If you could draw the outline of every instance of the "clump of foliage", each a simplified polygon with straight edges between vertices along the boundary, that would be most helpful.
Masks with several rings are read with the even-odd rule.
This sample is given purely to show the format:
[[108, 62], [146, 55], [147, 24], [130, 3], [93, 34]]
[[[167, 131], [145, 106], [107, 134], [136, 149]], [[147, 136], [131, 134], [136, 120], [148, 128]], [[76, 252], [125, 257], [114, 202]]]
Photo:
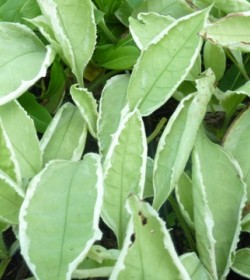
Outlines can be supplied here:
[[241, 235], [250, 233], [250, 160], [250, 110], [247, 105], [250, 94], [249, 70], [250, 32], [250, 3], [246, 0], [198, 0], [194, 1], [170, 0], [92, 0], [17, 0], [0, 0], [0, 231], [0, 278], [10, 279], [10, 265], [19, 250], [29, 271], [23, 278], [47, 280], [82, 279], [105, 277], [113, 280], [144, 279], [222, 280], [228, 278], [230, 270], [250, 279], [250, 249], [239, 243]]

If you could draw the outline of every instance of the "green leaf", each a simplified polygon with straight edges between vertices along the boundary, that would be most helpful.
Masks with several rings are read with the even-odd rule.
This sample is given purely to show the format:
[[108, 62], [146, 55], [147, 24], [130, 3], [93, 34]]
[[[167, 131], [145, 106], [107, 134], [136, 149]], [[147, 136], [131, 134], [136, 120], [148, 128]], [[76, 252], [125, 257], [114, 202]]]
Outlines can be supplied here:
[[[131, 195], [128, 200], [127, 208], [131, 216], [131, 221], [129, 225], [125, 242], [120, 255], [109, 280], [117, 280], [138, 279], [149, 280], [153, 279], [158, 280], [166, 279], [166, 274], [168, 280], [180, 279], [181, 280], [191, 280], [187, 272], [181, 263], [175, 250], [169, 233], [163, 221], [159, 217], [158, 213], [147, 203], [140, 201], [135, 195]], [[132, 243], [130, 239], [134, 230], [134, 235], [135, 241]]]
[[70, 93], [72, 97], [73, 100], [77, 106], [82, 116], [86, 123], [91, 134], [94, 138], [96, 138], [97, 128], [97, 115], [98, 117], [97, 108], [97, 103], [95, 99], [92, 94], [92, 93], [88, 92], [88, 90], [84, 88], [80, 88], [76, 85], [72, 85], [70, 89]]
[[26, 112], [17, 101], [13, 101], [0, 107], [0, 118], [2, 122], [2, 125], [10, 141], [16, 157], [21, 173], [22, 178], [28, 179], [32, 177], [40, 171], [42, 167], [42, 155], [40, 146], [38, 138], [36, 132], [33, 120], [28, 116]]
[[85, 145], [86, 138], [87, 134], [87, 128], [84, 120], [82, 117], [78, 108], [70, 103], [65, 103], [57, 112], [52, 121], [45, 132], [41, 141], [41, 148], [43, 152], [43, 162], [46, 163], [51, 160], [56, 159], [74, 160], [78, 160], [81, 158]]
[[18, 0], [14, 1], [10, 0], [7, 0], [0, 8], [0, 21], [18, 22], [23, 23], [28, 23], [24, 20], [28, 18], [33, 18], [39, 15], [41, 12], [37, 3], [35, 0]]
[[197, 132], [206, 112], [206, 108], [214, 89], [214, 85], [215, 78], [212, 72], [208, 71], [202, 79], [196, 81], [198, 93], [195, 95], [189, 95], [181, 101], [177, 108], [171, 117], [160, 139], [155, 156], [153, 177], [154, 191], [155, 195], [153, 205], [155, 209], [159, 209], [160, 207], [168, 197], [178, 182], [180, 177], [183, 172], [191, 151], [192, 150]]
[[225, 53], [222, 47], [219, 45], [214, 44], [209, 41], [207, 41], [204, 46], [203, 53], [204, 60], [204, 64], [206, 69], [211, 68], [213, 71], [216, 77], [216, 79], [217, 81], [221, 79], [225, 71], [226, 67], [226, 58]]
[[229, 129], [224, 140], [224, 146], [233, 156], [237, 160], [241, 167], [243, 173], [244, 179], [247, 185], [247, 199], [248, 205], [250, 202], [250, 176], [249, 171], [250, 165], [249, 161], [250, 149], [248, 142], [250, 141], [249, 136], [249, 130], [250, 126], [249, 122], [250, 118], [250, 110], [249, 108], [242, 113], [241, 113]]
[[131, 17], [129, 19], [129, 28], [134, 40], [139, 48], [142, 50], [142, 49], [147, 48], [148, 44], [162, 31], [175, 21], [175, 19], [170, 16], [165, 16], [155, 13], [150, 12], [152, 13], [140, 13], [138, 16], [138, 20], [135, 19]]
[[195, 253], [191, 252], [193, 253], [187, 253], [181, 256], [180, 259], [183, 265], [186, 269], [188, 273], [190, 276], [191, 280], [212, 280], [212, 278], [210, 274], [206, 271], [201, 262]]
[[102, 216], [105, 222], [114, 232], [117, 238], [119, 247], [122, 246], [126, 231], [129, 219], [129, 216], [125, 209], [125, 203], [127, 198], [130, 193], [135, 193], [142, 197], [145, 179], [147, 152], [146, 136], [143, 123], [138, 111], [130, 113], [125, 112], [118, 128], [114, 136], [105, 160], [104, 165], [104, 203], [102, 212]]
[[153, 170], [154, 160], [149, 157], [147, 157], [146, 174], [144, 190], [143, 194], [143, 198], [153, 197], [154, 196], [153, 181]]
[[[221, 147], [213, 143], [206, 137], [205, 133], [201, 130], [198, 135], [196, 141], [192, 160], [193, 164], [192, 171], [194, 211], [194, 221], [195, 225], [197, 246], [202, 263], [214, 279], [225, 279], [231, 265], [233, 256], [239, 239], [241, 214], [243, 209], [246, 197], [245, 190], [246, 186], [242, 179], [242, 176], [240, 168], [236, 161]], [[223, 207], [220, 206], [223, 201]]]
[[[44, 0], [46, 1], [38, 0], [38, 3], [44, 16], [46, 16], [49, 21], [50, 28], [53, 30], [54, 36], [57, 42], [56, 48], [60, 47], [60, 51], [66, 63], [71, 67], [72, 71], [75, 75], [80, 86], [83, 86], [83, 71], [93, 53], [96, 41], [96, 28], [94, 18], [93, 6], [92, 1], [88, 0], [83, 1], [79, 0], [69, 0], [66, 2], [62, 0]], [[51, 40], [52, 46], [55, 40]]]
[[182, 18], [176, 21], [160, 33], [142, 53], [133, 71], [128, 88], [128, 100], [131, 108], [139, 107], [142, 116], [147, 116], [157, 109], [162, 105], [170, 98], [177, 88], [185, 78], [195, 62], [200, 50], [202, 42], [201, 38], [197, 35], [203, 26], [208, 14], [209, 10], [206, 9], [192, 14]]
[[249, 213], [242, 219], [241, 223], [242, 229], [242, 231], [250, 233], [250, 213]]
[[29, 186], [24, 202], [20, 211], [20, 227], [19, 232], [21, 251], [25, 259], [36, 279], [49, 279], [53, 280], [64, 279], [71, 279], [71, 274], [77, 266], [84, 258], [95, 241], [101, 239], [101, 233], [98, 227], [102, 201], [103, 191], [103, 184], [102, 171], [99, 157], [94, 154], [87, 154], [82, 161], [76, 162], [65, 161], [59, 160], [50, 162], [38, 175], [34, 177]]
[[177, 199], [180, 209], [184, 218], [186, 222], [189, 226], [190, 228], [194, 229], [194, 224], [193, 207], [194, 205], [192, 191], [192, 182], [188, 175], [184, 172], [183, 172], [175, 188], [176, 199]]
[[50, 47], [50, 46], [45, 47], [41, 41], [36, 36], [27, 26], [15, 23], [0, 22], [0, 35], [1, 39], [0, 44], [0, 65], [1, 69], [0, 80], [0, 86], [1, 90], [0, 97], [0, 106], [18, 97], [22, 94], [31, 86], [42, 77], [45, 76], [47, 68], [49, 67], [54, 57], [54, 53]]
[[20, 208], [23, 201], [24, 192], [23, 194], [23, 192], [18, 185], [8, 177], [0, 170], [0, 221], [5, 223], [14, 224], [18, 224], [18, 217]]
[[107, 153], [109, 147], [112, 140], [112, 136], [116, 131], [119, 125], [121, 117], [121, 112], [126, 104], [126, 94], [129, 81], [129, 75], [125, 74], [123, 75], [117, 75], [108, 80], [102, 92], [101, 98], [99, 106], [99, 112], [97, 125], [98, 133], [98, 141], [99, 147], [101, 154], [105, 157]]
[[38, 103], [35, 97], [32, 93], [28, 92], [27, 92], [21, 96], [18, 100], [21, 106], [25, 109], [28, 114], [33, 120], [37, 131], [43, 133], [46, 129], [52, 119], [51, 115], [49, 113], [45, 108], [45, 107]]
[[231, 269], [243, 277], [245, 277], [248, 279], [250, 279], [250, 248], [243, 248], [245, 249], [238, 250], [235, 255], [234, 261]]
[[[236, 50], [248, 52], [250, 51], [250, 45], [249, 47], [250, 39], [250, 35], [249, 31], [250, 25], [250, 12], [243, 12], [241, 13], [231, 14], [219, 20], [212, 24], [207, 25], [202, 31], [201, 34], [204, 38], [209, 40], [214, 43], [231, 49]], [[250, 2], [249, 7], [250, 9]]]

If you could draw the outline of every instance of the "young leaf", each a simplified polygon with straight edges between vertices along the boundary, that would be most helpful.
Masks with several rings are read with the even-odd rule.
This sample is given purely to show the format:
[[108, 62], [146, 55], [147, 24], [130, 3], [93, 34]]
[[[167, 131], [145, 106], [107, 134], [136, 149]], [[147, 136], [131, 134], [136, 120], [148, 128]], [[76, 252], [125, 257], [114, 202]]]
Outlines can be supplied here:
[[191, 280], [212, 280], [212, 278], [210, 274], [206, 271], [201, 262], [195, 253], [186, 253], [180, 257], [180, 259], [183, 265], [186, 269], [188, 273], [190, 276]]
[[155, 193], [153, 205], [155, 209], [159, 209], [160, 207], [168, 197], [176, 185], [185, 167], [194, 143], [197, 132], [206, 112], [206, 108], [214, 89], [213, 86], [215, 78], [212, 72], [208, 71], [204, 77], [196, 81], [198, 93], [195, 95], [189, 95], [181, 101], [175, 112], [171, 117], [160, 139], [155, 156], [153, 177], [154, 191]]
[[54, 57], [54, 53], [49, 46], [45, 47], [41, 41], [37, 37], [27, 26], [15, 23], [0, 22], [0, 38], [1, 36], [0, 47], [1, 58], [0, 65], [1, 69], [0, 80], [0, 86], [1, 90], [0, 97], [0, 105], [2, 105], [13, 100], [22, 94], [39, 79], [44, 76]]
[[[248, 142], [250, 141], [249, 136], [249, 130], [250, 126], [249, 122], [250, 118], [250, 108], [249, 108], [241, 114], [235, 121], [230, 128], [225, 137], [223, 146], [233, 155], [233, 157], [237, 160], [241, 167], [243, 173], [244, 179], [247, 185], [247, 203], [250, 204], [250, 175], [249, 171], [250, 165], [249, 161], [250, 149]], [[244, 144], [244, 149], [242, 148]]]
[[226, 67], [226, 58], [225, 53], [222, 47], [219, 45], [214, 44], [209, 41], [207, 41], [204, 46], [203, 54], [204, 60], [204, 64], [206, 69], [211, 68], [213, 71], [216, 77], [216, 79], [217, 81], [221, 79], [225, 71]]
[[194, 228], [193, 205], [194, 207], [192, 192], [192, 182], [188, 175], [184, 172], [183, 172], [175, 188], [176, 199], [177, 199], [180, 209], [184, 218], [186, 222], [189, 226], [190, 228], [194, 229]]
[[129, 28], [134, 40], [139, 48], [142, 50], [142, 49], [147, 48], [148, 44], [163, 30], [166, 28], [175, 21], [175, 19], [169, 16], [165, 16], [155, 13], [150, 12], [152, 13], [140, 13], [138, 16], [138, 20], [135, 19], [131, 17], [129, 19]]
[[[118, 280], [137, 279], [152, 280], [150, 279], [160, 280], [165, 279], [167, 274], [167, 280], [181, 279], [179, 280], [191, 280], [187, 272], [181, 263], [175, 250], [169, 233], [164, 223], [160, 218], [157, 212], [147, 203], [140, 201], [135, 195], [129, 196], [127, 208], [131, 216], [131, 222], [129, 226], [123, 248], [117, 262], [111, 275], [110, 280]], [[135, 241], [132, 243], [130, 239], [134, 230]]]
[[82, 116], [85, 121], [92, 136], [95, 138], [98, 136], [96, 136], [97, 117], [98, 113], [97, 112], [97, 103], [95, 99], [92, 94], [92, 93], [88, 92], [87, 89], [77, 87], [77, 85], [72, 85], [70, 89], [70, 93], [72, 97], [73, 100], [77, 106]]
[[243, 277], [245, 277], [248, 279], [250, 279], [250, 248], [243, 248], [245, 249], [237, 250], [235, 256], [234, 261], [231, 269]]
[[[60, 46], [60, 50], [66, 63], [71, 67], [72, 71], [75, 75], [80, 86], [83, 86], [83, 71], [86, 65], [92, 56], [95, 45], [96, 37], [96, 28], [94, 18], [93, 6], [92, 1], [88, 0], [83, 1], [79, 0], [68, 0], [67, 2], [60, 0], [37, 0], [38, 3], [44, 16], [46, 16], [49, 21], [50, 28], [53, 30], [54, 36], [57, 42], [56, 47]], [[53, 46], [54, 40], [51, 41]]]
[[0, 221], [5, 223], [14, 224], [18, 224], [18, 217], [20, 208], [23, 201], [23, 198], [24, 194], [20, 187], [0, 170]]
[[[216, 279], [225, 279], [226, 276], [232, 263], [232, 257], [236, 248], [239, 239], [241, 214], [246, 198], [245, 190], [246, 186], [242, 179], [242, 176], [240, 168], [236, 161], [221, 147], [211, 142], [201, 129], [197, 136], [192, 160], [193, 164], [192, 168], [194, 212], [194, 220], [197, 245], [201, 261], [210, 274]], [[223, 207], [220, 206], [223, 201]]]
[[135, 66], [129, 83], [127, 96], [131, 109], [138, 107], [142, 115], [146, 116], [150, 114], [166, 102], [185, 78], [192, 67], [199, 53], [202, 42], [201, 38], [197, 35], [203, 26], [208, 14], [209, 10], [207, 9], [191, 14], [176, 21], [160, 33], [142, 53]]
[[60, 160], [52, 161], [36, 176], [32, 180], [30, 184], [23, 204], [21, 208], [19, 217], [20, 223], [19, 235], [20, 239], [21, 251], [25, 259], [36, 279], [64, 279], [69, 280], [73, 271], [84, 258], [95, 241], [101, 238], [101, 233], [98, 227], [102, 201], [103, 191], [103, 182], [101, 166], [99, 157], [94, 154], [87, 154], [82, 161], [78, 162], [64, 161]]
[[[249, 31], [250, 25], [250, 12], [243, 12], [241, 13], [231, 14], [219, 20], [214, 23], [208, 25], [202, 30], [201, 34], [204, 38], [209, 40], [214, 43], [234, 50], [244, 51], [249, 52], [250, 48], [249, 44], [250, 42], [250, 35]], [[250, 2], [249, 5], [250, 7]]]
[[0, 107], [0, 118], [2, 122], [3, 129], [4, 129], [8, 137], [15, 154], [21, 173], [22, 178], [28, 179], [32, 177], [40, 171], [42, 167], [42, 155], [40, 146], [33, 120], [29, 117], [25, 111], [17, 101], [13, 101]]
[[41, 141], [41, 148], [43, 152], [43, 162], [46, 163], [51, 160], [56, 159], [74, 160], [78, 160], [81, 158], [85, 145], [86, 138], [87, 134], [87, 130], [85, 122], [80, 113], [77, 107], [69, 103], [65, 103], [57, 112], [52, 121], [45, 132]]
[[102, 216], [105, 222], [114, 232], [117, 238], [119, 247], [122, 246], [126, 231], [129, 219], [129, 216], [125, 209], [125, 203], [127, 198], [130, 193], [135, 193], [142, 197], [145, 180], [147, 153], [146, 137], [143, 123], [138, 111], [126, 114], [122, 119], [115, 135], [114, 136], [105, 160], [104, 165], [104, 203], [102, 212]]
[[100, 152], [105, 158], [109, 147], [112, 140], [112, 136], [116, 131], [119, 125], [121, 117], [121, 112], [126, 104], [126, 96], [127, 88], [129, 81], [129, 75], [125, 74], [123, 75], [117, 75], [109, 80], [108, 81], [105, 86], [102, 93], [100, 102], [99, 107], [99, 112], [97, 125], [98, 135], [98, 141]]

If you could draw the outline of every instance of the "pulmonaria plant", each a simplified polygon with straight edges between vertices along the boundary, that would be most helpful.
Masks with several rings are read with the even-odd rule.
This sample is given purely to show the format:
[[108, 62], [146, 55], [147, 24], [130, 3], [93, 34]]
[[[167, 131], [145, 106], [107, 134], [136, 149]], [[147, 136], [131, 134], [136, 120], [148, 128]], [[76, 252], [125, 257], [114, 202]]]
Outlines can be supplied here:
[[[127, 0], [123, 1], [79, 0], [21, 0], [14, 4], [12, 0], [2, 0], [0, 4], [0, 228], [0, 278], [18, 247], [33, 277], [28, 279], [53, 280], [83, 279], [106, 277], [112, 280], [147, 279], [217, 280], [230, 279], [230, 269], [250, 280], [250, 249], [239, 244], [241, 232], [250, 233], [250, 161], [250, 111], [245, 102], [250, 95], [249, 73], [250, 31], [250, 4], [247, 0], [183, 1]], [[169, 218], [173, 213], [178, 219], [178, 224], [182, 229], [183, 247], [180, 254], [175, 248], [176, 238], [168, 232], [174, 225]], [[4, 241], [6, 231], [14, 231], [16, 242], [8, 249]], [[165, 110], [172, 99], [177, 105], [170, 115], [165, 115]], [[114, 236], [111, 247], [104, 244], [107, 234]], [[159, 112], [166, 116], [156, 124], [152, 122]]]

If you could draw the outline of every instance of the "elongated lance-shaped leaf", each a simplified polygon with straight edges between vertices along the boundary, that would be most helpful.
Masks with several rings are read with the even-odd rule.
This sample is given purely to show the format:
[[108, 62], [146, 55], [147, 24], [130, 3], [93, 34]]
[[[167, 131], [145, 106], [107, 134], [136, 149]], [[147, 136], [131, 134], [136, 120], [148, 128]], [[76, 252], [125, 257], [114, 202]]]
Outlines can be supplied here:
[[[161, 280], [166, 278], [169, 280], [179, 279], [184, 280], [191, 280], [187, 272], [181, 263], [175, 250], [169, 233], [164, 222], [160, 218], [157, 212], [147, 203], [140, 201], [135, 195], [131, 195], [128, 200], [127, 208], [131, 216], [131, 221], [128, 229], [126, 238], [120, 255], [109, 280], [120, 280], [135, 279], [152, 280], [150, 279]], [[135, 242], [131, 243], [131, 236], [134, 231]]]
[[0, 120], [0, 170], [1, 170], [15, 182], [20, 185], [21, 183], [21, 175], [20, 170], [16, 156], [15, 152], [8, 137], [7, 133], [6, 133]]
[[153, 180], [155, 196], [154, 197], [153, 205], [155, 209], [159, 209], [160, 207], [168, 197], [176, 185], [184, 169], [195, 141], [196, 134], [203, 119], [206, 112], [206, 108], [214, 89], [213, 83], [214, 85], [215, 78], [212, 71], [208, 70], [203, 78], [196, 81], [198, 93], [195, 95], [189, 95], [184, 99], [180, 103], [176, 110], [170, 119], [160, 139], [155, 156], [154, 167]]
[[118, 75], [109, 79], [104, 88], [102, 94], [99, 106], [99, 110], [97, 126], [98, 132], [98, 142], [100, 151], [104, 158], [106, 156], [108, 149], [112, 140], [112, 136], [116, 131], [119, 125], [121, 117], [121, 112], [127, 103], [126, 98], [126, 94], [129, 81], [129, 75], [126, 74], [122, 75]]
[[4, 173], [0, 170], [0, 221], [5, 223], [14, 224], [18, 224], [18, 217], [20, 208], [22, 204], [23, 200], [24, 193], [17, 184]]
[[201, 34], [204, 38], [209, 40], [216, 44], [235, 50], [243, 51], [248, 52], [250, 51], [250, 34], [249, 30], [250, 26], [250, 11], [246, 12], [239, 13], [231, 14], [219, 20], [214, 23], [208, 25], [202, 30]]
[[87, 127], [84, 120], [81, 115], [79, 109], [75, 106], [69, 103], [65, 103], [57, 112], [52, 121], [46, 130], [41, 141], [41, 147], [43, 151], [43, 159], [44, 163], [54, 159], [77, 160], [81, 158], [85, 145], [86, 138], [87, 134]]
[[250, 3], [246, 0], [195, 0], [194, 3], [194, 4], [199, 6], [199, 2], [203, 3], [207, 5], [213, 5], [218, 9], [228, 14], [241, 12], [248, 11], [249, 11], [250, 7]]
[[244, 179], [247, 185], [247, 203], [250, 204], [250, 175], [249, 171], [250, 165], [249, 160], [250, 152], [250, 148], [248, 143], [250, 142], [249, 135], [250, 123], [249, 125], [250, 119], [250, 108], [246, 109], [235, 121], [229, 129], [229, 130], [225, 137], [224, 142], [224, 146], [233, 156], [239, 163], [241, 167], [243, 173]]
[[102, 212], [102, 216], [105, 222], [114, 232], [117, 238], [119, 247], [122, 246], [129, 220], [129, 216], [125, 208], [125, 203], [127, 198], [130, 193], [135, 193], [142, 197], [145, 180], [147, 153], [146, 137], [143, 123], [139, 113], [137, 110], [130, 113], [124, 114], [120, 124], [116, 133], [114, 136], [104, 163], [104, 203]]
[[193, 206], [194, 206], [193, 202], [192, 189], [192, 182], [188, 175], [187, 175], [184, 171], [176, 185], [175, 190], [175, 192], [176, 198], [183, 216], [186, 222], [189, 226], [190, 228], [194, 229]]
[[77, 266], [84, 258], [95, 241], [101, 239], [101, 233], [98, 227], [99, 220], [103, 196], [103, 178], [99, 155], [93, 154], [87, 154], [82, 161], [77, 162], [58, 160], [52, 161], [37, 175], [32, 180], [30, 184], [23, 204], [21, 208], [19, 217], [20, 223], [19, 233], [21, 249], [22, 254], [30, 268], [36, 279], [67, 280], [71, 279], [71, 274]]
[[131, 17], [129, 19], [129, 26], [131, 34], [133, 38], [137, 45], [141, 50], [147, 47], [147, 46], [158, 34], [175, 21], [175, 19], [170, 16], [165, 16], [155, 13], [150, 12], [152, 13], [140, 13], [138, 16], [138, 20]]
[[201, 260], [208, 271], [210, 272], [214, 279], [225, 279], [231, 265], [233, 256], [239, 239], [241, 214], [246, 198], [246, 185], [242, 179], [242, 172], [237, 162], [221, 147], [211, 142], [206, 136], [203, 130], [200, 130], [197, 137], [193, 154], [193, 175], [193, 190], [194, 212], [194, 218], [197, 246]]
[[0, 105], [2, 105], [13, 100], [22, 94], [38, 80], [45, 75], [47, 70], [54, 58], [54, 53], [49, 46], [45, 47], [41, 41], [37, 37], [27, 26], [15, 23], [0, 22], [0, 35], [1, 39], [0, 44], [0, 51], [1, 55], [0, 62], [1, 71], [0, 78]]
[[[45, 15], [49, 21], [50, 28], [53, 30], [54, 36], [57, 42], [56, 47], [60, 46], [60, 53], [67, 64], [71, 67], [72, 71], [75, 75], [80, 86], [83, 86], [83, 70], [93, 54], [96, 40], [96, 28], [94, 20], [93, 4], [91, 0], [87, 0], [83, 1], [79, 0], [70, 0], [66, 1], [60, 0], [37, 0], [38, 3], [42, 11], [43, 15]], [[51, 41], [53, 46], [55, 39]]]
[[191, 280], [212, 280], [212, 278], [211, 276], [206, 270], [199, 259], [196, 254], [192, 252], [193, 253], [185, 253], [184, 255], [180, 256], [180, 259], [183, 265], [186, 269], [188, 273], [190, 276]]
[[40, 171], [42, 167], [42, 155], [40, 146], [33, 120], [29, 117], [24, 109], [20, 105], [17, 101], [13, 101], [0, 107], [0, 117], [2, 124], [2, 126], [7, 135], [15, 154], [21, 173], [22, 178], [28, 179], [32, 177]]
[[94, 138], [98, 137], [97, 136], [97, 114], [98, 116], [97, 109], [97, 103], [95, 99], [92, 94], [86, 89], [77, 87], [77, 85], [72, 85], [70, 89], [70, 93], [72, 97], [73, 100], [79, 109], [80, 112], [87, 125], [89, 131]]
[[133, 70], [128, 89], [127, 97], [131, 108], [138, 107], [142, 115], [146, 116], [150, 114], [166, 102], [185, 78], [192, 67], [199, 53], [201, 47], [202, 41], [198, 34], [202, 28], [209, 12], [209, 8], [192, 14], [182, 18], [176, 21], [160, 33], [141, 54], [139, 59]]
[[245, 248], [237, 251], [235, 255], [234, 261], [232, 266], [232, 270], [233, 270], [240, 275], [244, 277], [246, 277], [246, 279], [250, 279], [250, 248]]

